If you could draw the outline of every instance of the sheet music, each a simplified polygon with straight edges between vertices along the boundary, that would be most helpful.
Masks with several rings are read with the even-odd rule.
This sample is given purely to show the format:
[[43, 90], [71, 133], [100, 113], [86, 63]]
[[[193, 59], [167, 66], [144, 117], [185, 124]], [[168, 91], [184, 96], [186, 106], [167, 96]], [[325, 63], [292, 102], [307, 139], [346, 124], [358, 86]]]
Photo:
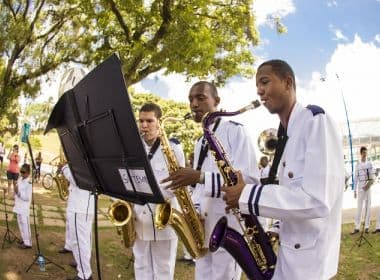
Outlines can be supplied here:
[[[144, 169], [129, 169], [129, 172], [134, 185], [137, 192], [145, 193], [149, 194], [153, 194], [153, 193], [149, 185], [148, 179]], [[126, 168], [119, 168], [118, 170], [122, 181], [127, 191], [135, 192], [134, 191]]]

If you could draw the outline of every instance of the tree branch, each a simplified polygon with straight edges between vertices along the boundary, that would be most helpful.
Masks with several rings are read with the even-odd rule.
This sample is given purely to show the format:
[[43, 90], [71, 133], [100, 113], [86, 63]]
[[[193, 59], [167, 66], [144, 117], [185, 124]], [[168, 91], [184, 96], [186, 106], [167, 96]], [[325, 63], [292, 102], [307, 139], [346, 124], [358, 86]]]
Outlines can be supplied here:
[[[152, 39], [145, 44], [145, 49], [148, 50], [153, 50], [158, 44], [168, 31], [172, 18], [171, 14], [171, 10], [172, 0], [164, 0], [163, 3], [161, 14], [162, 20], [162, 22], [159, 28], [155, 34]], [[133, 75], [136, 71], [144, 56], [143, 57], [144, 50], [142, 49], [139, 54], [137, 54], [126, 74], [125, 76], [128, 77], [132, 77]], [[126, 78], [127, 81], [130, 81], [130, 79]]]
[[16, 13], [13, 9], [12, 5], [11, 4], [8, 0], [3, 0], [3, 3], [8, 7], [12, 14], [14, 19], [16, 19]]
[[119, 23], [125, 34], [127, 43], [130, 43], [130, 33], [129, 29], [124, 20], [120, 12], [117, 7], [115, 2], [112, 0], [108, 0], [109, 3], [111, 7], [111, 11], [113, 12], [117, 19]]

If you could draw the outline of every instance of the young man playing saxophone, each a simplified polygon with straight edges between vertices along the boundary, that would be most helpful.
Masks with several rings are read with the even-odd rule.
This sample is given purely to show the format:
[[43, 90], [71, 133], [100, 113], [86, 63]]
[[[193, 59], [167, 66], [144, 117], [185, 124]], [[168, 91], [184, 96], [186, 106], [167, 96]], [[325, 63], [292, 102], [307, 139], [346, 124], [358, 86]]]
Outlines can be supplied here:
[[[162, 182], [171, 182], [168, 188], [174, 189], [177, 187], [187, 185], [195, 185], [194, 193], [192, 198], [196, 207], [198, 206], [200, 213], [205, 225], [205, 247], [208, 247], [210, 235], [216, 223], [221, 217], [226, 215], [224, 208], [226, 206], [221, 196], [221, 188], [224, 183], [222, 175], [219, 172], [216, 162], [207, 147], [207, 140], [203, 137], [197, 141], [194, 151], [194, 168], [183, 168], [174, 173]], [[233, 167], [241, 171], [245, 179], [253, 184], [258, 182], [259, 173], [253, 146], [247, 133], [242, 125], [228, 120], [219, 119], [212, 125], [212, 129], [224, 148], [231, 162]], [[241, 270], [237, 263], [227, 251], [222, 248], [214, 253], [209, 252], [204, 256], [196, 260], [195, 275], [195, 279], [199, 280], [206, 279], [216, 280], [225, 279], [240, 279], [241, 274]], [[194, 84], [190, 90], [189, 97], [190, 107], [194, 115], [194, 121], [200, 123], [203, 117], [206, 113], [217, 111], [217, 107], [220, 101], [216, 87], [210, 83], [205, 81], [201, 81]], [[236, 219], [231, 213], [227, 215], [229, 226], [239, 231], [241, 231]]]
[[245, 179], [241, 179], [239, 183], [232, 187], [223, 189], [225, 202], [229, 205], [227, 209], [239, 207], [244, 214], [260, 215], [281, 220], [281, 225], [279, 233], [280, 243], [276, 266], [272, 280], [290, 279], [295, 280], [326, 280], [332, 278], [337, 272], [338, 268], [341, 226], [341, 212], [344, 184], [344, 174], [342, 138], [336, 125], [321, 107], [308, 105], [306, 108], [296, 101], [296, 88], [294, 72], [286, 62], [281, 60], [270, 60], [260, 65], [257, 71], [256, 78], [257, 93], [270, 113], [278, 115], [280, 120], [279, 137], [271, 171], [269, 177], [275, 176], [278, 167], [279, 185], [271, 184], [266, 185], [245, 183]]
[[[174, 273], [176, 256], [178, 239], [176, 234], [172, 227], [168, 226], [161, 230], [156, 229], [154, 223], [154, 216], [156, 204], [139, 205], [135, 204], [134, 209], [136, 216], [135, 227], [136, 225], [136, 240], [133, 249], [135, 260], [134, 265], [135, 279], [140, 280], [170, 280], [174, 278]], [[160, 107], [153, 103], [146, 103], [140, 108], [138, 124], [140, 133], [154, 174], [158, 182], [169, 175], [166, 163], [165, 156], [162, 150], [159, 139], [159, 124], [162, 114]], [[180, 166], [185, 166], [185, 159], [183, 151], [180, 144], [175, 139], [171, 139], [170, 144]], [[172, 192], [166, 190], [161, 185], [161, 190], [165, 198], [170, 200], [171, 207], [179, 209], [178, 203]]]

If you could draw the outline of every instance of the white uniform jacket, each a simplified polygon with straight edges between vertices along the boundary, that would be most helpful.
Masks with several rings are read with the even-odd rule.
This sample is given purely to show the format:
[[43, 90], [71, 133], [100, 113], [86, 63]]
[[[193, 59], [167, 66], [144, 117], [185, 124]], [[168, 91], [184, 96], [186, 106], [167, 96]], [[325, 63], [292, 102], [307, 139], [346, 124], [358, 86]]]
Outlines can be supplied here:
[[14, 213], [25, 215], [29, 215], [30, 213], [30, 207], [32, 196], [32, 185], [29, 180], [31, 179], [27, 178], [23, 179], [21, 175], [17, 181], [18, 189], [18, 194], [15, 194], [15, 204], [13, 210]]
[[67, 203], [67, 210], [75, 213], [90, 214], [94, 214], [94, 195], [92, 195], [90, 191], [85, 190], [78, 187], [73, 177], [70, 169], [67, 163], [62, 169], [63, 174], [69, 182], [69, 195]]
[[[218, 220], [225, 215], [228, 219], [228, 225], [236, 230], [240, 230], [236, 217], [231, 214], [225, 214], [226, 203], [222, 200], [222, 195], [220, 189], [224, 184], [223, 178], [219, 171], [214, 158], [209, 150], [203, 162], [201, 170], [205, 172], [205, 183], [196, 185], [192, 198], [196, 207], [205, 221], [205, 244], [207, 248], [209, 243], [209, 238]], [[240, 170], [246, 183], [255, 183], [259, 182], [259, 172], [253, 145], [249, 136], [245, 129], [241, 124], [231, 121], [227, 121], [222, 119], [214, 134], [223, 147], [228, 156], [232, 166], [236, 170]], [[196, 144], [194, 152], [194, 168], [197, 167], [202, 144], [203, 136]]]
[[239, 205], [242, 212], [275, 218], [282, 221], [280, 231], [280, 247], [275, 271], [273, 279], [309, 279], [322, 280], [332, 278], [337, 272], [339, 256], [341, 225], [341, 214], [344, 180], [344, 170], [342, 146], [342, 139], [336, 126], [326, 114], [318, 107], [311, 110], [296, 103], [290, 116], [287, 132], [288, 140], [279, 165], [279, 185], [246, 185], [240, 198]]
[[355, 179], [354, 177], [355, 185], [354, 190], [359, 191], [364, 191], [363, 187], [367, 185], [368, 180], [372, 179], [373, 181], [375, 178], [375, 171], [371, 162], [370, 161], [362, 162], [361, 161], [356, 164], [355, 171]]
[[[134, 204], [134, 208], [136, 216], [136, 221], [135, 225], [138, 238], [142, 240], [163, 240], [176, 239], [177, 237], [175, 232], [170, 225], [159, 231], [153, 224], [153, 222], [156, 205], [149, 203], [145, 205]], [[150, 161], [151, 166], [157, 182], [159, 182], [163, 179], [169, 176], [168, 168], [166, 162], [166, 158], [163, 153], [160, 145], [154, 154]], [[185, 157], [181, 145], [170, 140], [169, 142], [180, 166], [185, 167]], [[172, 191], [164, 189], [165, 185], [159, 184], [160, 188], [163, 195], [166, 200], [169, 200], [172, 208], [179, 209], [178, 203]], [[150, 150], [150, 147], [143, 141], [147, 154]]]

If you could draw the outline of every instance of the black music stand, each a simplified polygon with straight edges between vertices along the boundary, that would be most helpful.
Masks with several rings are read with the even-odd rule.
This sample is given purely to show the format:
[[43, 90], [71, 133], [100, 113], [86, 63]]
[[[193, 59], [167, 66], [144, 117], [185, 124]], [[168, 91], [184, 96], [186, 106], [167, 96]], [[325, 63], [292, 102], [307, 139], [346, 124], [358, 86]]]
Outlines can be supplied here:
[[95, 196], [95, 228], [96, 252], [98, 272], [98, 279], [101, 279], [100, 274], [97, 234], [97, 195], [102, 194], [139, 204], [154, 203], [164, 203], [165, 201], [153, 173], [140, 136], [124, 80], [120, 61], [116, 55], [112, 55], [87, 75], [72, 89], [63, 94], [53, 109], [44, 133], [54, 128], [57, 130], [66, 158], [74, 179], [79, 188], [93, 192]]
[[3, 189], [3, 198], [5, 215], [6, 227], [6, 231], [4, 235], [2, 245], [2, 250], [4, 247], [5, 241], [6, 241], [11, 244], [12, 243], [17, 240], [17, 241], [21, 241], [11, 229], [10, 231], [8, 219], [8, 214], [7, 210], [5, 193], [5, 189]]
[[[39, 236], [36, 223], [35, 203], [34, 202], [34, 191], [32, 191], [32, 211], [34, 224], [35, 235], [37, 250], [35, 257], [33, 261], [28, 267], [26, 270], [27, 273], [33, 265], [34, 264], [38, 264], [38, 258], [42, 256], [45, 260], [46, 265], [51, 263], [52, 264], [64, 270], [64, 268], [51, 260], [43, 255], [40, 249], [39, 242]], [[31, 178], [32, 178], [31, 182], [32, 186], [32, 190], [33, 190], [34, 186], [34, 176], [36, 171], [36, 167], [33, 155], [32, 149], [30, 144], [28, 135], [24, 135], [24, 141], [22, 142], [26, 142], [28, 147], [29, 154], [31, 159], [32, 167], [32, 174]]]
[[[365, 233], [365, 219], [367, 214], [368, 208], [366, 203], [366, 210], [364, 216], [364, 220], [362, 224], [362, 228], [360, 234], [360, 235], [353, 245], [351, 249], [351, 251], [352, 251], [356, 244], [359, 248], [365, 241], [370, 247], [374, 247], [372, 245], [364, 235]], [[368, 203], [368, 200], [365, 202]]]

